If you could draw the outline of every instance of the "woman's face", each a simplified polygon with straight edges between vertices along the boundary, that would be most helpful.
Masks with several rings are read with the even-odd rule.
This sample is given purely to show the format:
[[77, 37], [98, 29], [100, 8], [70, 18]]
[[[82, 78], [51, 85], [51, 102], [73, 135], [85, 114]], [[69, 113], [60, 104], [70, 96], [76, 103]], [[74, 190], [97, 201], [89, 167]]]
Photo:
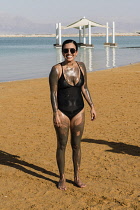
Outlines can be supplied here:
[[65, 44], [63, 50], [62, 54], [63, 54], [64, 57], [67, 62], [70, 62], [74, 60], [78, 53], [78, 51], [76, 51], [76, 46], [72, 43], [67, 43], [69, 44]]

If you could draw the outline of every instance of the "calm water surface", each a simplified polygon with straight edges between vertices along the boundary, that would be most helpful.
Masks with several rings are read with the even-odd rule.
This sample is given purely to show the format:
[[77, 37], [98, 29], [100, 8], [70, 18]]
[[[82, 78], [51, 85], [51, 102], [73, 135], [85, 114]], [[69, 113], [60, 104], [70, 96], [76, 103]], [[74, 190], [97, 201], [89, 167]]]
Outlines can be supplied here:
[[[61, 53], [61, 49], [57, 49], [52, 46], [55, 42], [55, 38], [46, 38], [38, 37], [32, 38], [28, 37], [10, 38], [5, 38], [0, 38], [0, 82], [13, 81], [17, 80], [30, 79], [35, 78], [48, 77], [51, 67], [55, 64], [64, 60]], [[132, 63], [140, 62], [140, 36], [134, 36], [130, 37], [125, 36], [123, 37], [116, 37], [116, 43], [118, 43], [118, 47], [112, 48], [108, 47], [104, 47], [105, 37], [92, 37], [92, 44], [94, 44], [94, 48], [90, 49], [83, 48], [79, 48], [79, 53], [76, 60], [84, 62], [87, 68], [87, 72], [101, 70], [115, 67], [125, 65]], [[69, 38], [62, 38], [62, 42], [63, 41]], [[78, 42], [78, 38], [72, 38]], [[112, 38], [110, 36], [110, 43]]]

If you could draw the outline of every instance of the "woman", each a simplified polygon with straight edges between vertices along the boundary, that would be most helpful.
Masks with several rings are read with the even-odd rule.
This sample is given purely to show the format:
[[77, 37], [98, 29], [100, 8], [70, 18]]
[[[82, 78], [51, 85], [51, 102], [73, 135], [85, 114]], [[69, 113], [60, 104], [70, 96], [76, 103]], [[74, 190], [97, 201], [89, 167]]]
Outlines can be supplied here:
[[66, 190], [66, 184], [64, 172], [65, 164], [65, 151], [68, 139], [68, 134], [70, 129], [71, 135], [71, 143], [73, 155], [72, 156], [73, 160], [74, 172], [74, 183], [79, 187], [85, 187], [85, 184], [82, 183], [79, 176], [80, 163], [81, 159], [81, 147], [80, 145], [83, 132], [85, 119], [84, 104], [82, 95], [83, 95], [90, 107], [91, 116], [91, 120], [94, 120], [96, 117], [96, 113], [94, 107], [87, 85], [87, 80], [86, 69], [84, 63], [75, 61], [75, 59], [78, 53], [78, 46], [76, 42], [72, 40], [65, 40], [62, 45], [62, 53], [64, 57], [64, 62], [58, 64], [52, 67], [49, 77], [50, 88], [52, 109], [53, 109], [53, 121], [56, 132], [57, 138], [57, 148], [56, 155], [57, 163], [60, 175], [60, 179], [58, 184], [58, 188], [62, 190]]

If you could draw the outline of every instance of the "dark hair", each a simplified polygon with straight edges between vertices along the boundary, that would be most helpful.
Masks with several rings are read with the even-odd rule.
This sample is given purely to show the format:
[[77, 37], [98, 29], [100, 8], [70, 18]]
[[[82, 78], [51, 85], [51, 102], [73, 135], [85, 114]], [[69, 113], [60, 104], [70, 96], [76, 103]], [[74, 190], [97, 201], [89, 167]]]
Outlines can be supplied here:
[[75, 45], [76, 49], [77, 52], [78, 50], [78, 45], [76, 41], [70, 39], [66, 40], [65, 40], [62, 45], [62, 52], [65, 44], [73, 43]]

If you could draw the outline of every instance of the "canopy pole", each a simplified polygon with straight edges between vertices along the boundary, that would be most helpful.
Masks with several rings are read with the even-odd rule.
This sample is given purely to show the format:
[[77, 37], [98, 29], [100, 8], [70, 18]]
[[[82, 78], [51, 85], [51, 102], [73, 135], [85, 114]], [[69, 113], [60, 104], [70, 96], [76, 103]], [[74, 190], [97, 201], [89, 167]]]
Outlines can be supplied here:
[[59, 43], [58, 36], [58, 23], [56, 23], [56, 45], [60, 44]]
[[110, 46], [109, 39], [109, 32], [108, 21], [106, 24], [106, 43], [105, 41], [104, 46]]
[[79, 43], [82, 43], [82, 28], [83, 27], [79, 26]]
[[61, 23], [58, 24], [59, 36], [59, 45], [61, 45], [62, 44], [61, 39]]
[[108, 21], [106, 24], [106, 43], [110, 42], [109, 41], [109, 39], [108, 34], [109, 36], [108, 29]]
[[60, 48], [62, 43], [61, 40], [61, 23], [56, 23], [56, 44], [54, 44], [54, 47], [59, 48]]
[[91, 45], [91, 25], [89, 21], [88, 26], [88, 30], [89, 38], [88, 42], [89, 40], [89, 45]]
[[112, 35], [112, 43], [110, 43], [110, 47], [117, 47], [117, 43], [115, 43], [115, 22], [113, 22]]
[[113, 38], [113, 45], [115, 42], [115, 22], [113, 22], [113, 24], [112, 34]]
[[85, 26], [83, 26], [83, 44], [86, 44], [86, 40], [85, 31]]

